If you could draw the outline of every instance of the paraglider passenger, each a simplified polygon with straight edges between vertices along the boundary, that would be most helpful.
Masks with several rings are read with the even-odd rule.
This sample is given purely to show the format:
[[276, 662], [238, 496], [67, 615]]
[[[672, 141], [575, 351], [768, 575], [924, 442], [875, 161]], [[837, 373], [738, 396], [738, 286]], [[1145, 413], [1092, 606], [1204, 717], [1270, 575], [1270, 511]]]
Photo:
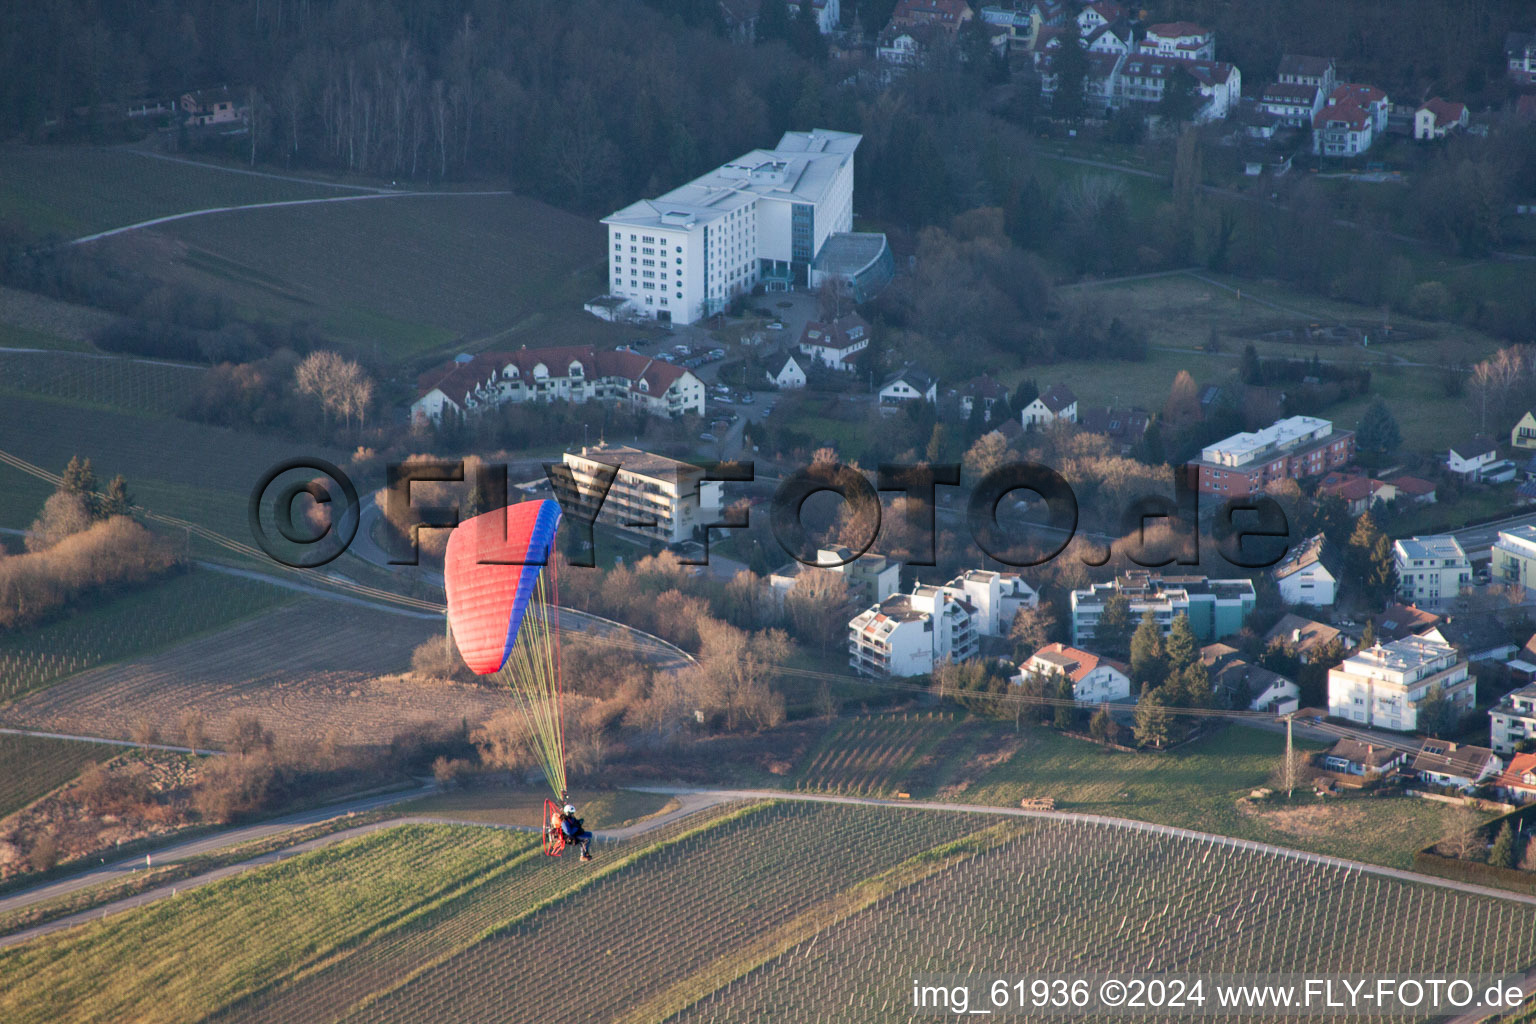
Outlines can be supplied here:
[[564, 807], [560, 820], [560, 827], [566, 844], [579, 844], [581, 848], [581, 861], [586, 862], [591, 861], [590, 844], [593, 837], [590, 831], [585, 830], [583, 823], [576, 815], [576, 807], [568, 802]]

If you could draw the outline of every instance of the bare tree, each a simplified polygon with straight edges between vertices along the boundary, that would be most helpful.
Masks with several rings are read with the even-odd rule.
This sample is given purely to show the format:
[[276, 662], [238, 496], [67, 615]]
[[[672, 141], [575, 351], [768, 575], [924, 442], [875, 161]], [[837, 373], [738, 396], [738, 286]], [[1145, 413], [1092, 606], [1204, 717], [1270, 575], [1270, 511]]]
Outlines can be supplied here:
[[359, 364], [331, 351], [317, 351], [308, 355], [294, 370], [294, 385], [298, 391], [316, 398], [327, 416], [335, 416], [344, 420], [349, 428], [355, 416], [361, 423], [371, 402], [375, 385]]

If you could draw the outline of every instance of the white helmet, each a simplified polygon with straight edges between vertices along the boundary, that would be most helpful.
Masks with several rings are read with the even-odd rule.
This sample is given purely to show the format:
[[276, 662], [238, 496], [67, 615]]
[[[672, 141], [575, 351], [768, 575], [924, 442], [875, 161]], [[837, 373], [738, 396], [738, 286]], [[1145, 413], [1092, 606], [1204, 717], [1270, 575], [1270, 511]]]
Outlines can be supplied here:
[[564, 806], [563, 811], [567, 814], [574, 814], [576, 810], [574, 804], [569, 804], [569, 803]]

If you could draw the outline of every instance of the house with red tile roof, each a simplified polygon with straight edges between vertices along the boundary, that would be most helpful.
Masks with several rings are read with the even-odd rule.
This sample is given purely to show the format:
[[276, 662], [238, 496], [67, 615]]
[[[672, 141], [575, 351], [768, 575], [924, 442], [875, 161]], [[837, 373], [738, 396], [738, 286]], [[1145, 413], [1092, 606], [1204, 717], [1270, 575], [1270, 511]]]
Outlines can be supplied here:
[[418, 397], [411, 407], [412, 423], [440, 423], [445, 415], [461, 416], [476, 415], [505, 404], [532, 401], [618, 401], [653, 415], [671, 417], [704, 413], [705, 397], [703, 383], [690, 371], [665, 361], [631, 351], [599, 349], [592, 346], [567, 346], [461, 356], [418, 377]]
[[1074, 700], [1085, 703], [1124, 700], [1131, 696], [1131, 683], [1128, 665], [1058, 642], [1046, 645], [1037, 651], [1026, 661], [1014, 682], [1020, 685], [1028, 674], [1037, 673], [1049, 679], [1053, 677], [1065, 677], [1072, 682]]
[[1437, 97], [1428, 100], [1416, 110], [1414, 117], [1414, 139], [1419, 140], [1431, 140], [1443, 138], [1448, 134], [1465, 128], [1468, 122], [1468, 113], [1465, 104], [1450, 101]]

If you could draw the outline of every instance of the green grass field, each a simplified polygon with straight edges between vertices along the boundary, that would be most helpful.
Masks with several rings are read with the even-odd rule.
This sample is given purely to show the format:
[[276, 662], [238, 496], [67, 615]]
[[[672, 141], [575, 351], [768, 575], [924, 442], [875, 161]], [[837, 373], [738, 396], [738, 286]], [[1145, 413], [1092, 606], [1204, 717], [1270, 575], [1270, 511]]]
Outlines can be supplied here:
[[92, 597], [37, 626], [0, 632], [0, 703], [87, 669], [169, 647], [292, 599], [293, 593], [270, 585], [201, 569], [193, 569], [110, 596]]
[[48, 353], [0, 353], [0, 393], [47, 398], [77, 406], [161, 416], [173, 415], [185, 396], [186, 389], [198, 381], [203, 372], [200, 368]]
[[514, 328], [542, 311], [566, 306], [579, 310], [581, 302], [604, 289], [601, 276], [585, 272], [602, 261], [603, 232], [598, 224], [529, 199], [513, 196], [456, 196], [448, 194], [242, 212], [176, 222], [157, 233], [176, 240], [174, 275], [194, 285], [227, 294], [246, 312], [281, 320], [307, 320], [382, 359], [395, 360], [442, 348], [460, 337], [474, 338]]
[[346, 193], [322, 186], [235, 173], [150, 158], [122, 149], [110, 149], [81, 146], [40, 146], [0, 145], [0, 219], [16, 220], [35, 233], [75, 237], [180, 212], [223, 206], [333, 196]]
[[123, 749], [112, 745], [48, 739], [40, 737], [0, 734], [0, 820], [73, 779], [89, 764], [108, 760]]
[[1309, 796], [1284, 809], [1260, 805], [1248, 811], [1237, 803], [1256, 787], [1271, 785], [1283, 753], [1282, 734], [1233, 726], [1166, 753], [1120, 753], [1038, 727], [1025, 733], [1021, 748], [1010, 760], [991, 771], [963, 796], [964, 802], [1014, 807], [1025, 796], [1052, 796], [1063, 810], [1132, 818], [1254, 840], [1400, 868], [1411, 867], [1413, 852], [1453, 831], [1456, 813], [1442, 804], [1412, 799], [1357, 799], [1316, 802]]

